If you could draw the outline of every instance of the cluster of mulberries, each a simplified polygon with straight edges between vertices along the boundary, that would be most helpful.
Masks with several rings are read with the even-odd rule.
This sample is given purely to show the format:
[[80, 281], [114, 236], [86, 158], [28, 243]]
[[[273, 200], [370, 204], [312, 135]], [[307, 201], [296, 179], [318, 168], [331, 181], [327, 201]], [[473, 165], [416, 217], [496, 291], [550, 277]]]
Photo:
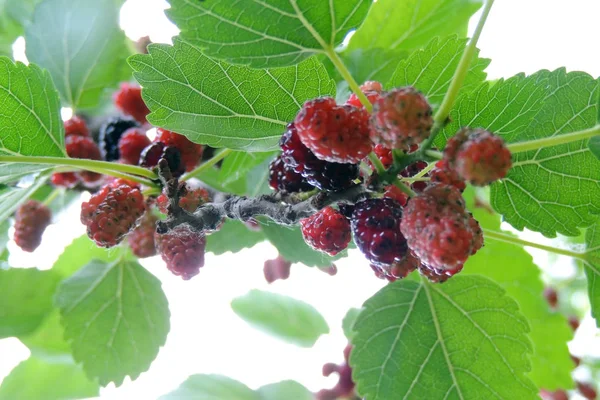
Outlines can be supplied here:
[[[352, 239], [368, 261], [377, 276], [392, 281], [406, 277], [410, 272], [417, 270], [431, 281], [442, 282], [461, 270], [466, 260], [483, 246], [483, 233], [478, 223], [467, 210], [461, 194], [467, 183], [482, 186], [505, 177], [511, 165], [511, 155], [501, 138], [484, 130], [464, 128], [449, 140], [440, 161], [430, 166], [425, 161], [416, 161], [399, 171], [398, 176], [407, 180], [414, 197], [410, 198], [400, 187], [390, 185], [354, 204], [339, 204], [327, 207], [300, 222], [303, 237], [309, 246], [332, 256], [344, 250]], [[370, 190], [379, 189], [369, 184], [376, 179], [375, 167], [367, 157], [372, 151], [386, 170], [394, 164], [394, 150], [406, 155], [417, 151], [421, 143], [430, 137], [433, 124], [432, 109], [424, 96], [411, 86], [385, 91], [379, 82], [367, 82], [360, 88], [374, 107], [369, 113], [354, 93], [345, 104], [338, 105], [334, 99], [325, 97], [306, 102], [293, 122], [289, 124], [280, 141], [281, 153], [270, 165], [270, 186], [277, 191], [289, 193], [305, 192], [315, 188], [327, 191], [341, 191], [364, 180]], [[372, 175], [358, 168], [361, 162], [373, 170]]]

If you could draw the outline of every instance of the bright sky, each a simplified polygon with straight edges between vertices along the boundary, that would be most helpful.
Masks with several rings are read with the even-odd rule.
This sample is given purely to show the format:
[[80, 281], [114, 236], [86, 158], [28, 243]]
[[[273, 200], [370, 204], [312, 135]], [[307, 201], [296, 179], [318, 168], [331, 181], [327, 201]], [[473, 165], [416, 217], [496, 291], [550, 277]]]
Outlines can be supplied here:
[[[381, 287], [383, 282], [375, 279], [365, 260], [356, 252], [351, 252], [349, 258], [338, 263], [339, 274], [333, 278], [317, 270], [295, 265], [289, 280], [267, 285], [262, 275], [263, 260], [277, 256], [271, 245], [263, 244], [250, 250], [216, 257], [208, 254], [205, 266], [198, 277], [188, 282], [172, 276], [157, 258], [142, 263], [161, 280], [170, 303], [172, 328], [167, 342], [149, 371], [133, 382], [128, 381], [117, 390], [112, 386], [102, 390], [102, 399], [152, 399], [175, 388], [192, 373], [207, 373], [224, 374], [239, 380], [253, 388], [286, 379], [297, 380], [313, 391], [332, 386], [337, 379], [321, 377], [321, 364], [341, 361], [345, 341], [341, 328], [341, 321], [348, 307], [357, 307]], [[531, 73], [541, 69], [554, 69], [565, 65], [570, 70], [583, 70], [598, 78], [600, 74], [600, 61], [597, 50], [597, 18], [600, 13], [600, 2], [596, 0], [497, 0], [479, 43], [483, 56], [493, 60], [488, 72], [491, 79], [510, 76], [519, 72]], [[231, 299], [244, 294], [252, 288], [274, 291], [300, 299], [314, 305], [330, 323], [331, 334], [322, 337], [312, 349], [302, 349], [281, 342], [251, 328], [233, 314], [229, 306]], [[122, 10], [122, 24], [132, 40], [148, 34], [154, 42], [167, 42], [178, 32], [162, 13], [167, 3], [161, 0], [128, 0]], [[51, 226], [46, 233], [44, 242], [34, 255], [24, 254], [11, 242], [11, 261], [14, 266], [49, 268], [62, 249], [73, 238], [84, 233], [75, 209], [60, 226]], [[17, 364], [28, 357], [28, 350], [16, 339], [0, 340], [0, 380]], [[572, 349], [581, 354], [592, 342], [595, 334], [591, 320], [586, 320]], [[570, 260], [552, 258], [536, 252], [536, 260], [569, 266]], [[22, 44], [15, 50], [22, 55]]]

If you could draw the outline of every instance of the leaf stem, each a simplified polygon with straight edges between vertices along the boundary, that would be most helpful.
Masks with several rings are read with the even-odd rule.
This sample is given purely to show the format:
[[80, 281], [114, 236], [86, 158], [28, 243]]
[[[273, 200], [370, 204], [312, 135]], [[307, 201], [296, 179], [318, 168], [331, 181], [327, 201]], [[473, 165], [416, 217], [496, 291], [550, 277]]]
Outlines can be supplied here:
[[363, 93], [355, 79], [354, 79], [341, 58], [333, 48], [329, 47], [325, 49], [325, 53], [329, 58], [332, 62], [340, 74], [348, 84], [351, 90], [354, 92], [368, 112], [372, 112], [372, 105], [369, 100], [367, 96]]
[[385, 173], [386, 171], [385, 167], [379, 158], [376, 153], [372, 152], [368, 155], [369, 160], [373, 165], [377, 173], [377, 174], [381, 175]]
[[213, 166], [223, 159], [234, 151], [231, 149], [224, 149], [202, 164], [193, 170], [181, 176], [180, 181], [185, 181], [195, 177], [201, 174], [205, 171]]
[[60, 195], [64, 192], [64, 189], [62, 188], [54, 188], [52, 192], [46, 197], [42, 203], [43, 205], [47, 206], [53, 201]]
[[584, 253], [574, 252], [569, 250], [557, 248], [552, 246], [543, 245], [538, 243], [527, 241], [514, 236], [499, 232], [483, 229], [484, 233], [484, 237], [508, 243], [531, 247], [557, 254], [572, 257], [577, 259], [584, 260], [585, 258]]
[[436, 136], [447, 123], [448, 117], [458, 95], [459, 91], [463, 84], [473, 58], [476, 52], [476, 46], [494, 1], [495, 0], [487, 0], [485, 4], [480, 18], [472, 37], [465, 50], [460, 60], [449, 87], [439, 108], [433, 118], [434, 124], [430, 137], [423, 143], [422, 147], [426, 149], [432, 143]]
[[46, 164], [56, 166], [72, 166], [77, 168], [94, 172], [99, 172], [112, 175], [112, 171], [116, 171], [141, 176], [152, 179], [157, 179], [158, 177], [155, 172], [141, 167], [131, 165], [114, 163], [110, 162], [94, 160], [71, 158], [32, 156], [14, 156], [0, 155], [0, 163], [13, 163], [36, 164]]
[[508, 148], [513, 154], [532, 150], [536, 150], [544, 147], [555, 146], [591, 138], [600, 134], [600, 124], [599, 124], [591, 128], [570, 133], [528, 141], [513, 143], [507, 145]]
[[438, 151], [430, 150], [428, 150], [424, 152], [424, 154], [434, 159], [441, 160], [443, 157], [443, 153]]

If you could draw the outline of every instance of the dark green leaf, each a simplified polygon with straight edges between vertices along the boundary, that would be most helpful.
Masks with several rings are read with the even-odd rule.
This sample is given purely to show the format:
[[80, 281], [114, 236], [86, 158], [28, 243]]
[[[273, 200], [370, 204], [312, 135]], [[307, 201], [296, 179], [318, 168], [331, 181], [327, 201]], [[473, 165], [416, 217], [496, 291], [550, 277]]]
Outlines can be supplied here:
[[104, 386], [113, 381], [118, 387], [127, 375], [134, 379], [142, 372], [146, 371], [158, 353], [159, 348], [164, 344], [169, 330], [169, 313], [167, 301], [159, 281], [136, 262], [128, 261], [119, 261], [111, 263], [93, 261], [67, 279], [59, 286], [55, 301], [61, 312], [66, 337], [71, 343], [74, 358], [78, 363], [82, 363], [87, 375], [96, 379]]
[[60, 276], [51, 271], [42, 271], [35, 269], [21, 269], [12, 268], [8, 269], [0, 269], [0, 338], [22, 335], [32, 332], [38, 327], [46, 316], [52, 309], [52, 301], [55, 290], [60, 280]]
[[[467, 40], [454, 36], [443, 39], [435, 38], [423, 49], [417, 50], [398, 64], [391, 79], [385, 87], [396, 87], [410, 85], [415, 87], [425, 94], [432, 105], [439, 105], [443, 100], [467, 44]], [[486, 79], [485, 69], [489, 64], [491, 60], [479, 58], [477, 49], [461, 90], [464, 93], [471, 91]]]
[[355, 334], [354, 329], [354, 325], [359, 315], [362, 310], [355, 308], [350, 308], [346, 314], [342, 322], [343, 331], [347, 339], [351, 341]]
[[355, 324], [354, 346], [350, 359], [358, 392], [367, 400], [406, 398], [415, 399], [538, 399], [538, 389], [525, 375], [530, 369], [529, 355], [533, 348], [527, 336], [528, 326], [526, 319], [519, 313], [517, 304], [495, 283], [482, 277], [461, 275], [453, 278], [442, 285], [411, 281], [398, 281], [388, 285], [367, 301]]
[[95, 382], [90, 381], [86, 376], [80, 366], [75, 365], [69, 357], [51, 362], [33, 357], [22, 362], [5, 378], [0, 387], [0, 400], [13, 400], [17, 399], [30, 400], [60, 400], [89, 398], [99, 396], [99, 385]]
[[324, 319], [315, 308], [306, 303], [287, 296], [256, 290], [252, 290], [247, 294], [231, 301], [231, 307], [236, 314], [254, 327], [290, 343], [303, 347], [312, 347], [319, 337], [323, 334], [329, 333], [329, 327]]
[[220, 255], [229, 251], [235, 253], [245, 248], [250, 248], [266, 239], [261, 231], [255, 231], [248, 229], [244, 223], [236, 220], [228, 220], [218, 231], [208, 236], [207, 239], [206, 251], [214, 253], [216, 255]]
[[96, 107], [105, 90], [115, 86], [130, 73], [126, 60], [130, 53], [126, 44], [126, 38], [119, 26], [119, 10], [114, 0], [45, 0], [36, 7], [32, 22], [26, 29], [26, 53], [29, 60], [42, 66], [50, 72], [65, 103], [74, 108], [91, 108]]
[[314, 54], [333, 49], [341, 44], [348, 32], [358, 27], [368, 12], [372, 0], [332, 0], [328, 2], [305, 0], [282, 1], [278, 0], [246, 1], [218, 0], [207, 3], [199, 1], [192, 2], [185, 0], [169, 0], [171, 7], [166, 13], [181, 30], [180, 36], [183, 40], [201, 48], [210, 56], [238, 64], [245, 64], [255, 68], [280, 67], [299, 63]]
[[237, 381], [227, 377], [219, 375], [198, 375], [189, 376], [186, 381], [181, 384], [179, 388], [170, 393], [160, 397], [160, 400], [233, 400], [261, 400], [257, 393], [253, 391], [245, 385]]
[[335, 257], [332, 257], [319, 251], [314, 250], [307, 245], [298, 226], [293, 227], [278, 225], [270, 220], [266, 220], [261, 226], [263, 232], [266, 237], [277, 249], [281, 255], [287, 260], [293, 263], [302, 263], [310, 267], [314, 266], [321, 267], [327, 267], [331, 265], [333, 261], [341, 257], [345, 256], [345, 252], [341, 253]]
[[275, 150], [286, 125], [293, 120], [305, 100], [326, 95], [335, 95], [335, 85], [329, 78], [323, 65], [314, 58], [309, 59], [296, 66], [264, 70], [256, 70], [241, 66], [235, 66], [211, 59], [196, 48], [177, 39], [174, 46], [162, 45], [149, 45], [149, 54], [132, 56], [128, 61], [135, 71], [134, 76], [144, 88], [143, 97], [152, 113], [147, 117], [152, 124], [181, 133], [192, 141], [217, 147], [225, 147], [247, 151], [266, 151]]
[[[511, 225], [518, 229], [528, 228], [552, 238], [558, 233], [568, 236], [578, 236], [579, 228], [590, 226], [597, 218], [600, 208], [600, 162], [588, 149], [587, 140], [513, 154], [513, 166], [505, 179], [494, 184], [491, 189], [491, 204]], [[585, 73], [577, 72], [566, 73], [563, 68], [552, 72], [542, 71], [529, 77], [519, 75], [505, 81], [500, 80], [491, 85], [484, 83], [476, 90], [460, 97], [451, 115], [452, 123], [445, 129], [445, 137], [451, 136], [461, 127], [466, 126], [487, 128], [511, 143], [549, 137], [588, 128], [595, 124], [597, 111], [595, 97], [599, 90], [598, 82]], [[437, 143], [439, 147], [443, 147], [443, 137]]]
[[257, 393], [260, 400], [281, 400], [285, 399], [294, 400], [314, 400], [314, 395], [310, 391], [298, 382], [288, 380], [264, 386], [258, 389]]
[[379, 47], [380, 48], [404, 50], [413, 50], [422, 47], [434, 37], [463, 33], [471, 16], [481, 5], [482, 1], [478, 0], [408, 0], [400, 2], [396, 0], [378, 0], [371, 8], [365, 21], [352, 38], [349, 45], [350, 49], [360, 48], [367, 49]]
[[[466, 263], [462, 274], [481, 274], [493, 280], [503, 288], [518, 303], [520, 311], [529, 322], [531, 329], [530, 335], [533, 345], [533, 353], [531, 357], [532, 369], [529, 376], [535, 384], [548, 390], [573, 388], [571, 373], [574, 367], [567, 344], [572, 339], [573, 334], [564, 315], [551, 310], [543, 294], [544, 286], [539, 268], [534, 264], [531, 256], [520, 246], [486, 238], [484, 247]], [[474, 215], [484, 229], [500, 232], [500, 217], [483, 209], [474, 209]]]
[[220, 180], [222, 180], [224, 185], [236, 181], [244, 176], [255, 167], [267, 159], [271, 159], [276, 154], [272, 152], [259, 152], [251, 153], [239, 151], [236, 151], [226, 157], [220, 169]]

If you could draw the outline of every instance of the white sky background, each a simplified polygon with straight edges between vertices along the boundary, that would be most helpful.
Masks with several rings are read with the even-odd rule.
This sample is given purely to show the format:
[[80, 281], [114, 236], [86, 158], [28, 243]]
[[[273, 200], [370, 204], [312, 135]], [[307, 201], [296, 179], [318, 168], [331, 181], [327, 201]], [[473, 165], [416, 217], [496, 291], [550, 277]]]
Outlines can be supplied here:
[[[170, 274], [159, 259], [153, 258], [142, 263], [162, 281], [171, 309], [171, 330], [166, 344], [148, 372], [116, 389], [112, 385], [102, 390], [102, 399], [152, 399], [173, 390], [192, 373], [208, 373], [223, 374], [239, 380], [253, 388], [286, 379], [297, 380], [313, 391], [334, 385], [336, 377], [325, 378], [321, 376], [321, 364], [341, 361], [345, 341], [341, 328], [341, 321], [348, 308], [358, 306], [385, 284], [375, 278], [363, 257], [356, 251], [350, 253], [350, 257], [338, 263], [338, 276], [331, 277], [317, 270], [298, 265], [293, 266], [290, 279], [267, 286], [262, 274], [263, 260], [277, 256], [275, 250], [269, 244], [261, 244], [253, 249], [217, 257], [207, 254], [206, 265], [198, 276], [187, 283]], [[479, 42], [482, 56], [493, 59], [488, 71], [490, 79], [510, 76], [520, 72], [532, 73], [540, 69], [554, 69], [565, 65], [568, 70], [583, 70], [598, 78], [600, 74], [600, 56], [598, 52], [597, 18], [600, 14], [600, 0], [497, 0]], [[252, 288], [275, 291], [303, 300], [315, 306], [329, 322], [331, 334], [322, 337], [312, 349], [302, 349], [279, 341], [249, 327], [232, 312], [229, 306], [231, 299], [244, 294]], [[148, 34], [154, 42], [167, 42], [178, 32], [162, 13], [167, 3], [161, 0], [128, 0], [122, 10], [122, 23], [128, 36], [135, 39]], [[15, 266], [49, 268], [67, 243], [84, 232], [75, 209], [60, 226], [51, 226], [46, 233], [42, 246], [32, 255], [23, 253], [11, 242], [11, 263]], [[0, 380], [17, 364], [28, 357], [28, 350], [16, 339], [0, 340]], [[595, 334], [592, 321], [586, 320], [578, 336], [579, 344], [572, 347], [577, 354], [591, 344]], [[544, 253], [535, 253], [537, 260], [550, 260]], [[568, 266], [571, 260], [561, 259], [555, 264]], [[22, 55], [22, 44], [15, 50]]]

